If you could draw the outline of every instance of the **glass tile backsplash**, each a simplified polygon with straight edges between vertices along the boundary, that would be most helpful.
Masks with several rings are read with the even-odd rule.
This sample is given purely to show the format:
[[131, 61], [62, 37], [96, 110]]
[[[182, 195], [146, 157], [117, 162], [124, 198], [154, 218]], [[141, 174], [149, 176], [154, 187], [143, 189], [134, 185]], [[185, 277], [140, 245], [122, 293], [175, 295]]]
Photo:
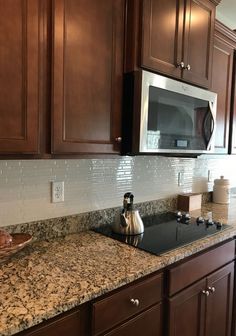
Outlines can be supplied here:
[[[161, 199], [183, 192], [202, 192], [211, 191], [213, 187], [213, 180], [221, 175], [230, 178], [232, 187], [236, 187], [236, 177], [235, 173], [236, 161], [236, 156], [204, 156], [197, 158], [179, 158], [156, 156], [138, 156], [134, 157], [121, 157], [109, 159], [51, 160], [19, 160], [0, 161], [0, 226], [15, 224], [75, 214], [95, 210], [118, 206], [122, 204], [123, 193], [131, 190], [135, 196], [135, 202], [140, 202]], [[51, 203], [51, 181], [65, 181], [65, 201], [61, 203]], [[181, 172], [181, 185], [178, 185], [178, 178]], [[210, 171], [211, 181], [208, 181], [208, 171]]]

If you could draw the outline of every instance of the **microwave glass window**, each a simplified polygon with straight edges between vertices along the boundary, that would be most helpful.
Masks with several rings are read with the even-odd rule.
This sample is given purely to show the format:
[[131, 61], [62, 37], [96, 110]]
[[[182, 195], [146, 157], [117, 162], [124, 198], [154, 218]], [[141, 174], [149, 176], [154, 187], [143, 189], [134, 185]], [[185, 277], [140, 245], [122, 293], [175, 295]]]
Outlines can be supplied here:
[[209, 102], [204, 100], [155, 87], [151, 86], [149, 88], [148, 114], [147, 137], [147, 149], [167, 149], [206, 150], [212, 133], [212, 124], [213, 120], [209, 106]]

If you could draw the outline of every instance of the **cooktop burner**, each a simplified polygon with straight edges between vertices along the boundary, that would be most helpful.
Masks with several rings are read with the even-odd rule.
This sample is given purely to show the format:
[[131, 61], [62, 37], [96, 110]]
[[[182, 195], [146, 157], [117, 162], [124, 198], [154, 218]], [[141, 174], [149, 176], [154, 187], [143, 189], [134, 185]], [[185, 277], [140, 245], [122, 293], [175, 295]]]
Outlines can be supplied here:
[[165, 213], [143, 217], [144, 228], [144, 233], [139, 235], [129, 236], [113, 233], [111, 225], [105, 225], [93, 230], [97, 232], [112, 238], [146, 251], [156, 255], [159, 255], [169, 251], [188, 244], [199, 239], [215, 234], [230, 227], [229, 225], [214, 221], [210, 219], [205, 219], [201, 217], [196, 218], [192, 218], [187, 214], [167, 212], [169, 213]]

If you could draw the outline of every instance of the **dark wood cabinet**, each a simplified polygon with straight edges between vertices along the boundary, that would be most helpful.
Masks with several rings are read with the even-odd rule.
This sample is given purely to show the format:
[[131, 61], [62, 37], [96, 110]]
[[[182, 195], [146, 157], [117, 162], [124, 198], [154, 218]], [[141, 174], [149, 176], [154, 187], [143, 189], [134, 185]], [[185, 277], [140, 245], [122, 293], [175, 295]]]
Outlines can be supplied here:
[[232, 314], [233, 283], [234, 275], [234, 263], [231, 263], [208, 277], [198, 282], [175, 296], [169, 300], [169, 312], [170, 323], [169, 336], [175, 336], [181, 335], [184, 336], [230, 336], [231, 332]]
[[210, 293], [210, 295], [206, 297], [207, 304], [206, 307], [206, 329], [205, 336], [231, 336], [232, 312], [233, 297], [234, 271], [234, 262], [224, 267], [211, 275], [212, 276], [207, 277], [207, 289]]
[[183, 291], [169, 300], [169, 336], [203, 336], [204, 322], [205, 317], [204, 310], [204, 303], [205, 297], [203, 297], [202, 291], [205, 289], [206, 283], [205, 279], [204, 279], [191, 286], [191, 287]]
[[125, 5], [124, 0], [103, 0], [99, 1], [89, 0], [53, 0], [53, 68], [52, 117], [52, 153], [114, 153], [119, 152], [119, 139], [121, 132], [122, 88], [124, 17]]
[[236, 49], [235, 47], [234, 54], [233, 68], [232, 85], [231, 105], [231, 109], [230, 128], [230, 137], [229, 150], [230, 154], [236, 154]]
[[[135, 12], [143, 17], [140, 21], [141, 29], [137, 27], [137, 21], [132, 16], [128, 23], [129, 28], [133, 24], [133, 34], [126, 34], [129, 41], [133, 38], [137, 38], [137, 30], [142, 36], [141, 43], [141, 47], [137, 48], [140, 53], [140, 57], [136, 57], [136, 61], [140, 60], [140, 66], [173, 77], [204, 87], [209, 87], [211, 82], [212, 55], [215, 14], [215, 4], [208, 0], [172, 0], [164, 2], [160, 0], [143, 0], [142, 5], [136, 0], [135, 5], [143, 9]], [[127, 72], [135, 69], [134, 64], [132, 70], [132, 62], [128, 61], [126, 65]], [[135, 58], [135, 54], [131, 54], [129, 46], [127, 46], [127, 58], [131, 57]], [[134, 9], [130, 4], [130, 11]]]
[[176, 77], [181, 77], [182, 71], [177, 65], [177, 63], [182, 61], [182, 41], [184, 18], [184, 1], [172, 0], [168, 1], [154, 0], [143, 0], [143, 16], [142, 39], [141, 64], [144, 68], [148, 68], [152, 70], [160, 72]]
[[40, 28], [42, 3], [38, 0], [22, 0], [8, 1], [0, 0], [1, 21], [0, 38], [0, 85], [1, 89], [0, 100], [0, 153], [7, 154], [37, 154], [39, 151], [39, 123], [40, 97], [39, 92], [40, 60]]
[[118, 336], [124, 335], [125, 336], [131, 335], [160, 336], [162, 335], [162, 302], [161, 304], [163, 293], [163, 274], [156, 275], [153, 275], [127, 287], [119, 290], [103, 299], [100, 299], [93, 303], [92, 331], [93, 336], [101, 335]]
[[[234, 245], [234, 240], [210, 251], [172, 268], [169, 272], [169, 283], [168, 316], [169, 320], [168, 333], [169, 336], [231, 336], [233, 298], [234, 276]], [[213, 268], [217, 270], [212, 272]], [[195, 269], [192, 268], [195, 264]]]
[[228, 154], [229, 144], [230, 113], [231, 107], [232, 78], [234, 51], [236, 48], [236, 35], [229, 30], [229, 29], [219, 22], [217, 20], [216, 25], [214, 43], [213, 60], [212, 83], [211, 90], [218, 94], [217, 99], [216, 129], [215, 142], [215, 152]]

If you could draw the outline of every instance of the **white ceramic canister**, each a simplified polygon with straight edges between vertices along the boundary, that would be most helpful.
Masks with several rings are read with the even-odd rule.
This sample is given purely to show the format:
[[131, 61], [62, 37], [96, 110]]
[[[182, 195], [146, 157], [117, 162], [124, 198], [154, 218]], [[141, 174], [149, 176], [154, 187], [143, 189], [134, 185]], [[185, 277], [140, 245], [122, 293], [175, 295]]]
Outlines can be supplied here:
[[227, 204], [230, 202], [230, 183], [229, 179], [224, 179], [224, 176], [220, 176], [220, 179], [216, 179], [214, 180], [213, 193], [213, 201], [214, 203]]

